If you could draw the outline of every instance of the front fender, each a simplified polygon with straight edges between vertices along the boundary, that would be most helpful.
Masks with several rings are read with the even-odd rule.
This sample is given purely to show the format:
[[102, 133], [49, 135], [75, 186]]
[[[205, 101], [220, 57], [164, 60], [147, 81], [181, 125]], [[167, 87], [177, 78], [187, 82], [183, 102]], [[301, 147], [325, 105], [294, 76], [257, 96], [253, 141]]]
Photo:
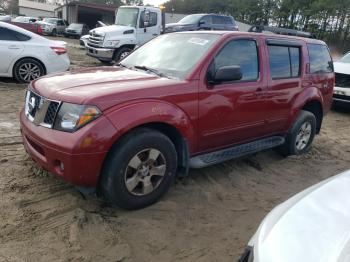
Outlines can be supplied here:
[[194, 127], [188, 115], [180, 108], [168, 102], [156, 100], [144, 100], [113, 108], [108, 110], [106, 116], [111, 122], [117, 130], [117, 133], [114, 138], [114, 141], [116, 141], [130, 130], [143, 125], [154, 123], [161, 123], [170, 125], [176, 128], [179, 132], [188, 142], [190, 152], [194, 151], [196, 147], [196, 144]]

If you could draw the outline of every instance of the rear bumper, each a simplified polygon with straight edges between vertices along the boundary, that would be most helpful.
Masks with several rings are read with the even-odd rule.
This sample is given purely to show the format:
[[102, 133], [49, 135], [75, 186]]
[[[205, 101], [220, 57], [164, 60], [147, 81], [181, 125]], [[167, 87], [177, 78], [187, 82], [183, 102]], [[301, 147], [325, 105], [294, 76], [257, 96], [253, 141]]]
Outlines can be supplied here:
[[[36, 163], [44, 169], [73, 184], [77, 186], [88, 187], [96, 187], [103, 162], [108, 151], [103, 151], [93, 150], [91, 145], [84, 145], [87, 140], [96, 147], [107, 148], [107, 146], [103, 144], [101, 140], [97, 141], [92, 141], [90, 136], [92, 129], [99, 133], [101, 128], [105, 128], [104, 136], [109, 136], [115, 129], [110, 126], [109, 121], [104, 118], [100, 120], [96, 127], [93, 126], [89, 129], [83, 131], [82, 129], [74, 133], [68, 133], [37, 126], [30, 122], [25, 116], [23, 110], [20, 115], [20, 124], [22, 137], [24, 146], [27, 152]], [[81, 152], [86, 147], [86, 153]]]
[[86, 54], [97, 59], [109, 62], [113, 60], [114, 50], [116, 49], [102, 48], [98, 48], [92, 47], [87, 44], [86, 47]]

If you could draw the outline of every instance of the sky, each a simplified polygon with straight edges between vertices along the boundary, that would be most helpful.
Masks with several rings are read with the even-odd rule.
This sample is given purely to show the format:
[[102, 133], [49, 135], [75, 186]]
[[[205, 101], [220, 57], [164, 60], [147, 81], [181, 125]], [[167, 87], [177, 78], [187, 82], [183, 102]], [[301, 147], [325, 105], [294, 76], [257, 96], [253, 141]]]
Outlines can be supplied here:
[[157, 6], [167, 1], [165, 0], [144, 0], [144, 3], [145, 5], [148, 4], [152, 5]]

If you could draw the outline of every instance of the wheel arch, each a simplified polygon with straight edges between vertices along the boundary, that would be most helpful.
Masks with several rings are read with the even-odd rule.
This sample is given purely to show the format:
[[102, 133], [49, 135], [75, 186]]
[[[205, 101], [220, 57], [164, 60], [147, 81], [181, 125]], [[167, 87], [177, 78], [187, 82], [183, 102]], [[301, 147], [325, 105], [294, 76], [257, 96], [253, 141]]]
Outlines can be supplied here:
[[307, 102], [306, 102], [304, 106], [300, 109], [303, 110], [308, 111], [315, 115], [316, 121], [316, 133], [319, 134], [320, 132], [323, 120], [323, 114], [324, 116], [322, 104], [317, 100], [311, 100]]
[[46, 66], [41, 60], [35, 57], [31, 56], [26, 56], [22, 57], [18, 59], [13, 63], [12, 70], [12, 77], [16, 76], [15, 75], [15, 72], [14, 72], [16, 65], [20, 62], [25, 59], [32, 59], [36, 61], [42, 65], [44, 70], [44, 75], [46, 75], [47, 71]]

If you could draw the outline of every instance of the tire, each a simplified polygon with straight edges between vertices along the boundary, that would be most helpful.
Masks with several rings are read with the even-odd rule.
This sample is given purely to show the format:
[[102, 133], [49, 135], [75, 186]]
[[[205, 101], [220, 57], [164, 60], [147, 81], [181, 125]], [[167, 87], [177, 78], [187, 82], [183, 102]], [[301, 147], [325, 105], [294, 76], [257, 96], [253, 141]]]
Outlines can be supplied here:
[[127, 47], [123, 47], [116, 51], [114, 58], [114, 61], [117, 62], [118, 62], [123, 59], [127, 56], [132, 52], [132, 49]]
[[24, 58], [16, 63], [13, 70], [14, 74], [14, 76], [18, 82], [23, 83], [28, 83], [44, 75], [45, 73], [45, 69], [43, 65], [38, 61], [34, 59], [30, 58]]
[[315, 115], [308, 111], [301, 110], [296, 120], [287, 135], [285, 143], [277, 150], [284, 156], [296, 155], [300, 155], [305, 153], [309, 151], [314, 138], [316, 133], [316, 120]]
[[58, 30], [54, 29], [52, 31], [52, 36], [57, 37], [57, 31]]
[[132, 210], [140, 209], [149, 206], [156, 202], [167, 192], [173, 181], [176, 174], [177, 166], [177, 153], [174, 145], [168, 137], [161, 133], [150, 129], [140, 129], [130, 133], [123, 138], [111, 150], [105, 162], [102, 170], [100, 183], [98, 192], [101, 193], [105, 200], [113, 206], [118, 206], [125, 209]]

